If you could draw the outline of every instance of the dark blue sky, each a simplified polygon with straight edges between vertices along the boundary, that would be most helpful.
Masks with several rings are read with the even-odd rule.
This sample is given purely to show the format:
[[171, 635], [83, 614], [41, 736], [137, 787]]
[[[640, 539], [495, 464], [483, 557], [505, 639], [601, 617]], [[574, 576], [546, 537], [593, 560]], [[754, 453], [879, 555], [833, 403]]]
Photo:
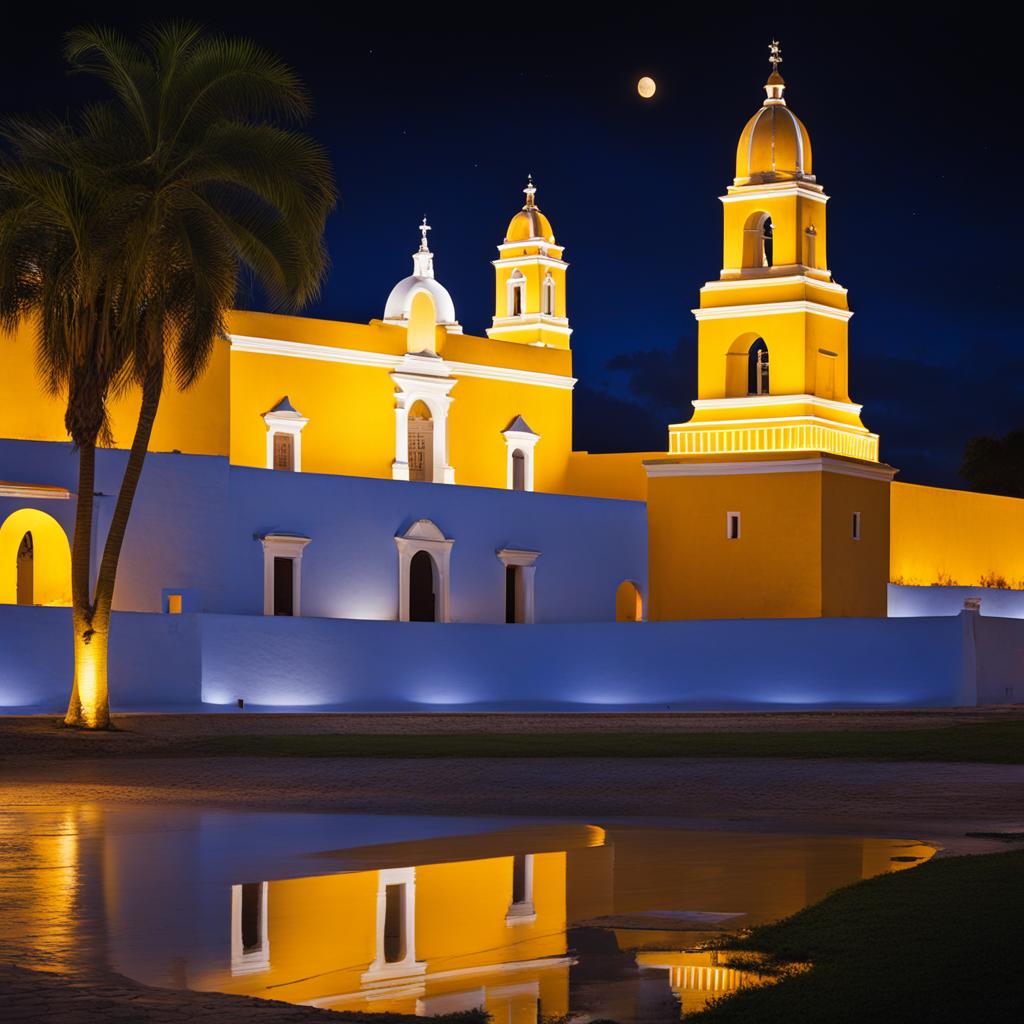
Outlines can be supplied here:
[[[361, 321], [380, 315], [392, 284], [410, 272], [418, 219], [427, 213], [438, 278], [450, 289], [466, 332], [482, 334], [494, 309], [491, 263], [529, 171], [570, 263], [568, 294], [576, 374], [576, 447], [597, 450], [664, 449], [667, 422], [688, 419], [696, 378], [696, 325], [690, 313], [702, 284], [721, 269], [721, 195], [731, 180], [737, 136], [762, 99], [769, 39], [781, 39], [788, 101], [812, 134], [815, 173], [829, 195], [829, 263], [836, 279], [851, 290], [851, 393], [901, 479], [957, 486], [962, 445], [975, 433], [1004, 433], [1024, 423], [1024, 367], [1019, 267], [1024, 260], [1024, 222], [1015, 182], [1022, 164], [1019, 57], [1010, 28], [991, 17], [983, 33], [946, 16], [818, 17], [801, 5], [689, 12], [684, 25], [626, 23], [604, 31], [545, 31], [537, 8], [511, 15], [505, 28], [486, 33], [346, 31], [342, 15], [270, 14], [181, 5], [168, 13], [256, 39], [292, 63], [307, 83], [318, 108], [311, 130], [332, 152], [343, 201], [329, 224], [330, 280], [310, 315]], [[77, 84], [63, 76], [59, 35], [82, 17], [47, 4], [9, 35], [0, 77], [5, 110], [60, 110], [76, 101]], [[133, 31], [147, 19], [97, 3], [88, 17]], [[634, 82], [643, 73], [659, 82], [653, 101], [639, 99]]]

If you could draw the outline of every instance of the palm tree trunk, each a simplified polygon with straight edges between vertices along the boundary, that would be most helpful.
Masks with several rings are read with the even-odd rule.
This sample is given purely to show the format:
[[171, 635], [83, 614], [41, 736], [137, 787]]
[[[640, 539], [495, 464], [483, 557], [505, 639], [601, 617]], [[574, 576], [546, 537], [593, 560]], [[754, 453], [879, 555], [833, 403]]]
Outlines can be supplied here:
[[[147, 452], [161, 396], [163, 376], [162, 362], [150, 369], [143, 386], [142, 400], [135, 433], [115, 505], [97, 578], [94, 602], [86, 605], [88, 615], [79, 622], [76, 603], [75, 634], [75, 679], [67, 723], [90, 728], [106, 728], [110, 725], [107, 679], [109, 633], [112, 602], [119, 559], [125, 533]], [[72, 711], [77, 707], [80, 715], [72, 721]], [[73, 592], [75, 587], [73, 560]], [[78, 529], [76, 524], [76, 544], [78, 539]]]
[[[93, 607], [91, 601], [91, 557], [94, 504], [96, 448], [94, 442], [83, 442], [78, 445], [79, 474], [71, 568], [74, 668], [72, 691], [67, 712], [64, 720], [66, 725], [83, 728], [105, 728], [109, 726], [109, 713], [106, 682], [106, 638], [96, 636], [93, 630]], [[101, 664], [103, 668], [102, 676], [97, 670]]]

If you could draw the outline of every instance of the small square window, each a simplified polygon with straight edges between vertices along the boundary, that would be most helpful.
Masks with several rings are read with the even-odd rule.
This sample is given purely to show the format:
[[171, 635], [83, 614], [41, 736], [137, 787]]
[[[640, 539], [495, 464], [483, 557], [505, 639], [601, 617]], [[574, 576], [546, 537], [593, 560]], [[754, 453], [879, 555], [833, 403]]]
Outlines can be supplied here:
[[852, 514], [851, 535], [853, 540], [861, 540], [861, 512], [853, 512]]
[[183, 599], [181, 593], [172, 593], [167, 595], [167, 614], [181, 614], [183, 609]]
[[740, 539], [740, 512], [727, 512], [727, 540], [736, 540]]

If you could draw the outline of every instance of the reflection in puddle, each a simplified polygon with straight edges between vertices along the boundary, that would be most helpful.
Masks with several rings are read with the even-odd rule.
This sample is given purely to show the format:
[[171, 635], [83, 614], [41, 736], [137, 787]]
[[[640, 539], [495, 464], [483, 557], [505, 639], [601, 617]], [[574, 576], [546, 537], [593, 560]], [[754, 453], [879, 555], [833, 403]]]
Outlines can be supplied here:
[[520, 822], [507, 820], [242, 813], [151, 808], [115, 809], [93, 806], [0, 814], [0, 959], [46, 969], [109, 968], [148, 984], [253, 995], [336, 1009], [429, 1015], [482, 1007], [500, 1024], [531, 1024], [554, 1018], [671, 1021], [716, 997], [765, 978], [730, 965], [727, 956], [699, 948], [718, 933], [783, 917], [857, 879], [912, 866], [933, 854], [929, 846], [894, 840], [688, 831], [654, 825]]

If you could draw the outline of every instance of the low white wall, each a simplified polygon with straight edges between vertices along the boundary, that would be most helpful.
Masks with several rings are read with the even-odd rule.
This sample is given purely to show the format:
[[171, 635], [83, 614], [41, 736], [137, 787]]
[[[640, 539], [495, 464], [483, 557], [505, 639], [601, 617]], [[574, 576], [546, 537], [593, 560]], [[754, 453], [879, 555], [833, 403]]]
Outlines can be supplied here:
[[[281, 617], [121, 613], [114, 616], [110, 676], [112, 705], [121, 710], [230, 706], [243, 697], [248, 707], [378, 710], [474, 709], [761, 708], [970, 705], [977, 701], [1002, 702], [1024, 693], [1024, 622], [976, 616], [887, 619], [752, 620], [511, 626], [413, 623]], [[0, 607], [0, 708], [62, 710], [71, 680], [70, 613], [65, 609]]]
[[981, 600], [981, 615], [1005, 618], [1024, 619], [1024, 591], [962, 586], [909, 586], [888, 584], [888, 616], [895, 617], [947, 616], [955, 615], [962, 611], [965, 599], [974, 598]]

